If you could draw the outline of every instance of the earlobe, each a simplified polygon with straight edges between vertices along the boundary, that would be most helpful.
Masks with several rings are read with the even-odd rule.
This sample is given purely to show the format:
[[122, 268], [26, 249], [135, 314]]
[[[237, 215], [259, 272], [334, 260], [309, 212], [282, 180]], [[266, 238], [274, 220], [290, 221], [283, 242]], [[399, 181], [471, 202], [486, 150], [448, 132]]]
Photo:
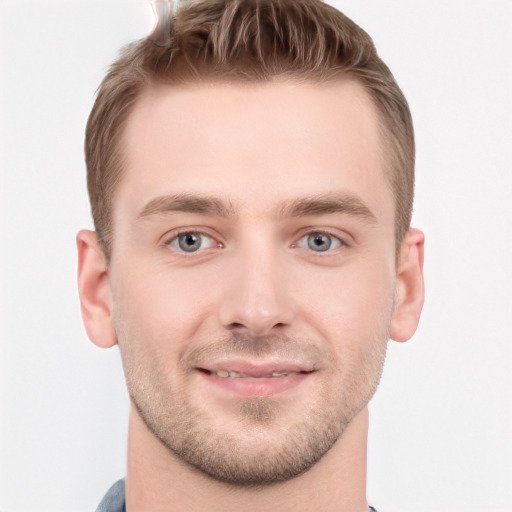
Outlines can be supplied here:
[[89, 338], [93, 343], [102, 348], [109, 348], [117, 343], [112, 314], [112, 303], [110, 283], [107, 262], [103, 251], [98, 240], [96, 233], [88, 230], [83, 230], [78, 233], [76, 238], [78, 253], [78, 285], [82, 316], [85, 328]]
[[424, 234], [418, 229], [411, 228], [406, 234], [402, 243], [398, 264], [397, 277], [395, 307], [391, 324], [390, 336], [394, 341], [403, 342], [409, 340], [413, 335], [418, 325], [424, 301], [423, 257], [424, 253]]

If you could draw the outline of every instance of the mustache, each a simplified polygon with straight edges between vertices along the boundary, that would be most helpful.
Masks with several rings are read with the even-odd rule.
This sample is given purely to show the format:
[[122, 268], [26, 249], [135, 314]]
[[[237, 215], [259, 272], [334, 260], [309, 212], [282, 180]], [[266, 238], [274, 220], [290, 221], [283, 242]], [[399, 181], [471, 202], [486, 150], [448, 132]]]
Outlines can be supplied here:
[[307, 363], [311, 363], [316, 367], [332, 363], [334, 359], [333, 355], [327, 347], [319, 347], [315, 342], [283, 335], [274, 334], [266, 336], [256, 337], [239, 333], [230, 333], [229, 335], [201, 346], [192, 347], [184, 352], [181, 358], [181, 364], [185, 367], [198, 367], [214, 359], [227, 359], [240, 356], [268, 362], [275, 361], [297, 361]]

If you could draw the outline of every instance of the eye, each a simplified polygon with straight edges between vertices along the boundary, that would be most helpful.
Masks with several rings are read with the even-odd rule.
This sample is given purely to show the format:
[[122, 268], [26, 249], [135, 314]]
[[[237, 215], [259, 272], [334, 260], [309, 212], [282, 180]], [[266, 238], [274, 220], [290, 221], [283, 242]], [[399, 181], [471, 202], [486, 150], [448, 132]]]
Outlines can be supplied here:
[[212, 237], [198, 232], [184, 232], [186, 233], [181, 233], [171, 239], [167, 244], [175, 250], [179, 252], [193, 253], [210, 248], [216, 244]]
[[330, 234], [321, 232], [315, 232], [306, 235], [301, 238], [296, 245], [298, 247], [303, 249], [307, 249], [311, 250], [315, 252], [324, 252], [335, 249], [343, 245], [343, 242], [338, 238]]

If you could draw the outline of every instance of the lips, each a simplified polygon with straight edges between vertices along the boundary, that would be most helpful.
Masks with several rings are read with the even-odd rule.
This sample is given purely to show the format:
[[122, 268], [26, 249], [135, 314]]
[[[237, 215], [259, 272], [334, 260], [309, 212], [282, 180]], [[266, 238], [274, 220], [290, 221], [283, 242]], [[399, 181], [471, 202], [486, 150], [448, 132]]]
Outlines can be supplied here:
[[243, 362], [224, 361], [209, 364], [197, 369], [209, 384], [236, 395], [249, 396], [268, 396], [284, 392], [296, 387], [309, 377], [314, 371], [311, 365], [293, 362], [278, 362], [262, 364]]
[[234, 371], [221, 370], [215, 371], [209, 372], [213, 375], [224, 378], [245, 378], [249, 379], [270, 378], [274, 378], [287, 376], [297, 373], [295, 372], [291, 372], [287, 371], [279, 372], [275, 371], [270, 374], [255, 375], [251, 375]]
[[268, 378], [285, 376], [290, 374], [311, 373], [314, 369], [313, 364], [293, 361], [275, 361], [260, 363], [244, 361], [226, 360], [217, 361], [202, 365], [198, 369], [216, 376], [226, 378]]

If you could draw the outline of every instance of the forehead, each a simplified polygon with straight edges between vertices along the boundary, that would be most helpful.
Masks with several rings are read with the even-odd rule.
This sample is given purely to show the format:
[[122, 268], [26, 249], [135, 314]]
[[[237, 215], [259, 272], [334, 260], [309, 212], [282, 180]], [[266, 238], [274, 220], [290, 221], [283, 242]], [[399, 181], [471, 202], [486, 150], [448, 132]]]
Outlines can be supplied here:
[[369, 201], [377, 202], [378, 215], [389, 215], [385, 208], [392, 209], [390, 188], [384, 176], [378, 116], [375, 108], [363, 87], [349, 78], [327, 83], [284, 81], [257, 83], [210, 83], [175, 85], [154, 84], [144, 90], [130, 115], [123, 135], [122, 148], [125, 163], [122, 178], [114, 199], [114, 218], [122, 205], [135, 213], [151, 200], [161, 195], [183, 193], [224, 197], [240, 209], [252, 207], [267, 211], [295, 197], [325, 193], [333, 190], [358, 195], [367, 195]]

